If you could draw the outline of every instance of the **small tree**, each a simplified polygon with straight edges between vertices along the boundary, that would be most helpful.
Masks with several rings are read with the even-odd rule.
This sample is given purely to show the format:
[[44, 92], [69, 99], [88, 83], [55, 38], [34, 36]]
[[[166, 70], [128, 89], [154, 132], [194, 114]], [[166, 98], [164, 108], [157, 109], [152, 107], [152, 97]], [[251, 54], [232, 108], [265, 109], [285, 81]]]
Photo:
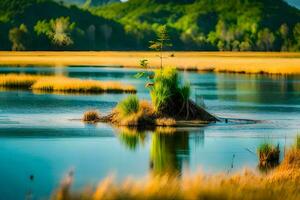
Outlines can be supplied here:
[[38, 21], [34, 28], [35, 32], [39, 35], [44, 35], [48, 37], [51, 41], [54, 44], [58, 46], [68, 46], [73, 44], [74, 42], [71, 37], [71, 34], [75, 28], [76, 24], [75, 23], [71, 23], [69, 17], [59, 17], [61, 18], [51, 19], [49, 22], [45, 20], [41, 21]]
[[9, 32], [9, 39], [12, 43], [12, 50], [17, 51], [21, 51], [26, 50], [26, 44], [28, 41], [29, 37], [28, 30], [26, 26], [27, 25], [22, 24], [18, 27], [12, 28]]
[[258, 32], [257, 45], [260, 50], [268, 51], [272, 50], [272, 48], [276, 38], [275, 39], [275, 35], [269, 30], [271, 29], [266, 28]]
[[164, 57], [163, 56], [163, 51], [164, 51], [166, 47], [168, 47], [172, 46], [172, 43], [170, 42], [170, 38], [169, 38], [166, 25], [164, 25], [160, 27], [157, 34], [157, 39], [153, 41], [150, 41], [150, 45], [149, 48], [153, 50], [158, 51], [160, 54], [158, 56], [160, 59], [160, 69], [162, 69], [163, 65], [163, 58], [166, 58]]
[[298, 51], [300, 48], [300, 23], [297, 23], [294, 28], [293, 31], [293, 33], [295, 41], [295, 45], [294, 50]]
[[[163, 59], [165, 58], [163, 55], [163, 51], [164, 51], [166, 47], [171, 47], [172, 45], [172, 43], [170, 41], [167, 30], [166, 25], [165, 24], [158, 29], [157, 36], [156, 40], [152, 41], [150, 41], [150, 44], [149, 49], [151, 49], [159, 52], [160, 54], [158, 56], [160, 59], [160, 69], [162, 72], [163, 64]], [[152, 79], [154, 77], [150, 75], [145, 73], [146, 72], [140, 72], [135, 75], [136, 78], [140, 78], [144, 76], [146, 76], [150, 79]], [[148, 67], [148, 61], [147, 59], [144, 59], [140, 60], [140, 65], [143, 69], [147, 69]], [[147, 83], [147, 86], [154, 84], [152, 83]]]

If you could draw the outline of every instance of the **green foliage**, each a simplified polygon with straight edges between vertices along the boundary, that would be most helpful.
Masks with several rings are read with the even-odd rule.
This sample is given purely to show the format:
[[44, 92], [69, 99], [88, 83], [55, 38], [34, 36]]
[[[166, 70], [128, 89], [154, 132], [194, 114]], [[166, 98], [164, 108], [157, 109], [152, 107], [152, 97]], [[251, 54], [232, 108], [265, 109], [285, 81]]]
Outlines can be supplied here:
[[[285, 41], [280, 39], [279, 29], [281, 25], [286, 24], [291, 31], [295, 25], [300, 19], [300, 11], [291, 7], [283, 0], [273, 1], [269, 0], [259, 1], [231, 0], [226, 1], [220, 0], [210, 1], [212, 0], [179, 1], [163, 0], [165, 1], [149, 0], [144, 1], [138, 0], [131, 0], [125, 3], [113, 4], [102, 7], [94, 8], [90, 11], [98, 15], [112, 19], [133, 29], [140, 26], [147, 27], [148, 33], [151, 31], [155, 33], [160, 25], [165, 24], [170, 30], [170, 37], [174, 42], [174, 48], [182, 50], [186, 49], [191, 50], [224, 50], [228, 51], [271, 50], [291, 50], [291, 45], [286, 45]], [[290, 33], [288, 36], [289, 41], [295, 43], [293, 37]], [[160, 45], [154, 45], [155, 49]], [[284, 46], [289, 46], [288, 48], [281, 48]], [[298, 48], [292, 49], [297, 50]]]
[[119, 138], [121, 143], [125, 145], [128, 149], [132, 150], [136, 150], [139, 145], [144, 145], [145, 140], [146, 136], [145, 132], [137, 130], [132, 128], [123, 127], [118, 129], [118, 138]]
[[275, 40], [275, 37], [273, 33], [267, 28], [264, 29], [258, 32], [257, 45], [260, 50], [265, 51], [269, 51], [273, 49], [273, 45]]
[[183, 99], [184, 102], [185, 100], [185, 102], [189, 100], [191, 93], [191, 87], [189, 83], [187, 81], [182, 87], [180, 90], [180, 93]]
[[297, 23], [294, 28], [293, 31], [293, 33], [296, 45], [295, 44], [295, 49], [293, 50], [299, 50], [300, 48], [300, 23]]
[[130, 115], [138, 112], [140, 108], [139, 104], [139, 100], [137, 96], [135, 95], [130, 95], [118, 103], [117, 108], [117, 110], [121, 116], [122, 117], [126, 117]]
[[[21, 23], [27, 26], [29, 37], [33, 42], [26, 46], [26, 50], [101, 50], [106, 49], [115, 50], [119, 50], [123, 47], [130, 46], [129, 43], [133, 41], [133, 37], [126, 34], [122, 25], [112, 20], [106, 19], [102, 17], [93, 15], [88, 11], [81, 9], [76, 6], [71, 6], [58, 3], [52, 0], [0, 0], [0, 25], [1, 31], [0, 42], [1, 40], [0, 50], [7, 50], [11, 47], [8, 37], [10, 28], [19, 27]], [[34, 28], [40, 20], [40, 33], [42, 32], [43, 28], [47, 29], [43, 32], [53, 32], [53, 28], [48, 25], [50, 22], [62, 17], [66, 18], [66, 15], [69, 19], [70, 24], [76, 23], [76, 27], [70, 32], [66, 31], [68, 38], [65, 34], [58, 34], [56, 38], [58, 42], [63, 41], [62, 44], [70, 44], [69, 36], [74, 43], [73, 45], [64, 46], [54, 45], [52, 40], [45, 34], [38, 34]]]
[[172, 68], [164, 68], [159, 70], [155, 71], [154, 80], [154, 84], [152, 88], [150, 93], [155, 112], [159, 114], [167, 115], [171, 115], [174, 110], [174, 106], [180, 106], [185, 103], [184, 102], [189, 100], [190, 94], [190, 88], [189, 84], [185, 84], [184, 86], [180, 86], [178, 73], [176, 69]]
[[26, 26], [27, 25], [22, 24], [18, 27], [12, 28], [9, 32], [9, 39], [12, 43], [12, 50], [17, 51], [21, 51], [26, 50], [26, 45], [28, 42], [29, 37], [28, 34], [28, 30]]
[[[173, 40], [173, 49], [178, 50], [210, 50], [233, 51], [300, 51], [300, 11], [290, 6], [283, 0], [252, 0], [226, 0], [187, 0], [183, 1], [175, 0], [132, 0], [125, 2], [113, 3], [103, 6], [93, 7], [109, 1], [105, 0], [82, 1], [78, 3], [87, 2], [86, 9], [70, 6], [73, 0], [64, 0], [65, 4], [50, 0], [0, 0], [1, 39], [1, 50], [9, 50], [11, 45], [8, 39], [9, 30], [19, 26], [24, 23], [28, 30], [28, 36], [33, 42], [25, 45], [27, 50], [55, 50], [59, 49], [74, 50], [148, 50], [149, 41], [158, 33], [158, 39], [151, 45], [155, 50], [162, 51], [160, 38], [165, 38], [163, 29], [168, 30], [168, 39]], [[69, 16], [69, 21], [63, 20], [56, 22], [54, 21], [65, 16]], [[72, 31], [70, 25], [76, 22], [76, 26]], [[49, 26], [51, 20], [57, 25]], [[165, 47], [169, 46], [164, 42]]]
[[279, 159], [280, 153], [279, 144], [276, 146], [272, 144], [268, 143], [263, 143], [258, 147], [257, 151], [259, 156], [259, 167], [262, 169], [267, 169], [271, 167], [273, 167], [279, 164]]
[[68, 17], [59, 17], [61, 18], [52, 19], [49, 21], [44, 20], [42, 21], [38, 21], [34, 29], [39, 37], [39, 35], [44, 35], [48, 37], [52, 42], [54, 44], [60, 46], [68, 46], [73, 44], [74, 43], [71, 37], [72, 32], [75, 28], [76, 24], [74, 22], [70, 24], [70, 18]]
[[149, 48], [156, 51], [160, 52], [161, 53], [157, 56], [160, 58], [161, 62], [160, 68], [162, 69], [163, 65], [163, 52], [165, 49], [165, 47], [172, 46], [172, 44], [168, 35], [167, 28], [165, 25], [160, 27], [157, 33], [157, 39], [153, 41], [150, 41], [150, 44]]

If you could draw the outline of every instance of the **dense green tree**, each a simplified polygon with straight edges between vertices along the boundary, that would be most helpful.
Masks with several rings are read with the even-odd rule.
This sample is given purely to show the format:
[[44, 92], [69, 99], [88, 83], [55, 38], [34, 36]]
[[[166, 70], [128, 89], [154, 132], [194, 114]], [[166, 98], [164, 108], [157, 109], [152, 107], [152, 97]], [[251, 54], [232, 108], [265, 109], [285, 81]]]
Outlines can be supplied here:
[[295, 45], [294, 50], [299, 51], [300, 49], [300, 23], [297, 23], [294, 28], [293, 30], [293, 34], [295, 39]]
[[[27, 34], [34, 43], [26, 44], [26, 50], [50, 50], [54, 49], [75, 50], [148, 50], [148, 42], [155, 34], [161, 25], [167, 25], [169, 32], [169, 36], [173, 43], [173, 50], [211, 50], [234, 51], [298, 51], [300, 45], [296, 23], [300, 23], [300, 10], [290, 6], [283, 0], [226, 0], [175, 0], [132, 0], [95, 7], [100, 2], [108, 2], [108, 0], [98, 0], [92, 1], [78, 0], [81, 5], [85, 2], [94, 4], [85, 8], [69, 5], [77, 0], [65, 0], [63, 4], [50, 0], [0, 0], [0, 27], [2, 33], [0, 37], [1, 44], [0, 49], [11, 49], [11, 43], [8, 38], [9, 30], [17, 27], [21, 24], [25, 24], [28, 30]], [[69, 22], [55, 20], [65, 16], [69, 17]], [[77, 23], [71, 32], [67, 23]], [[49, 25], [52, 19], [53, 25]]]
[[290, 50], [290, 46], [289, 33], [289, 28], [287, 24], [285, 23], [286, 24], [282, 24], [279, 29], [279, 31], [282, 41], [281, 49], [282, 51], [286, 51]]
[[71, 23], [69, 18], [67, 17], [61, 17], [56, 19], [52, 19], [49, 21], [44, 20], [42, 21], [38, 21], [34, 29], [38, 36], [39, 35], [44, 35], [48, 37], [52, 42], [54, 44], [58, 46], [68, 46], [73, 44], [74, 42], [71, 37], [71, 35], [74, 30], [76, 25], [75, 22]]
[[12, 28], [9, 32], [9, 40], [11, 41], [12, 45], [12, 50], [17, 51], [21, 51], [26, 50], [26, 45], [27, 47], [29, 37], [28, 30], [26, 26], [27, 25], [22, 24], [18, 27]]
[[259, 49], [260, 50], [265, 51], [269, 51], [273, 49], [273, 45], [275, 40], [275, 35], [267, 28], [264, 29], [258, 32], [257, 45]]

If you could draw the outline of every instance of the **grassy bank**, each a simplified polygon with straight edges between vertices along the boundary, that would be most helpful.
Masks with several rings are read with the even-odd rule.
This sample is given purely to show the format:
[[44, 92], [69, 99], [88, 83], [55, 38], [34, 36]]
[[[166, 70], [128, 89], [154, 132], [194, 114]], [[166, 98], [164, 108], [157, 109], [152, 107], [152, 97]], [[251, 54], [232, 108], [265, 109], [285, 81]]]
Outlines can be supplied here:
[[[173, 55], [164, 61], [164, 66], [170, 66], [185, 70], [209, 71], [222, 72], [247, 73], [261, 73], [284, 74], [300, 74], [300, 53], [296, 53], [246, 52], [165, 52], [166, 57], [167, 56]], [[52, 65], [56, 66], [79, 65], [86, 66], [90, 65], [99, 66], [130, 67], [139, 67], [139, 59], [147, 59], [151, 67], [156, 67], [161, 64], [156, 52], [0, 52], [0, 65]]]
[[73, 192], [69, 190], [72, 183], [72, 177], [68, 176], [63, 182], [60, 188], [53, 195], [53, 200], [80, 199], [91, 199], [95, 200], [110, 199], [204, 199], [208, 200], [213, 199], [223, 200], [230, 199], [240, 199], [244, 200], [261, 199], [274, 199], [272, 200], [286, 199], [295, 200], [300, 198], [300, 149], [291, 149], [286, 155], [280, 166], [273, 171], [267, 174], [260, 174], [247, 170], [243, 172], [231, 175], [226, 174], [212, 175], [207, 175], [199, 173], [191, 176], [184, 176], [180, 178], [166, 175], [158, 176], [153, 175], [145, 179], [137, 181], [138, 180], [128, 179], [121, 183], [116, 183], [113, 178], [109, 177], [101, 182], [96, 189], [88, 189], [81, 191]]
[[104, 82], [92, 80], [84, 80], [72, 78], [62, 77], [31, 75], [27, 75], [10, 74], [6, 75], [0, 75], [0, 87], [15, 89], [19, 89], [19, 88], [32, 90], [36, 91], [47, 92], [70, 93], [124, 93], [122, 92], [129, 93], [135, 93], [136, 91], [134, 87], [130, 85], [123, 84], [118, 82]]

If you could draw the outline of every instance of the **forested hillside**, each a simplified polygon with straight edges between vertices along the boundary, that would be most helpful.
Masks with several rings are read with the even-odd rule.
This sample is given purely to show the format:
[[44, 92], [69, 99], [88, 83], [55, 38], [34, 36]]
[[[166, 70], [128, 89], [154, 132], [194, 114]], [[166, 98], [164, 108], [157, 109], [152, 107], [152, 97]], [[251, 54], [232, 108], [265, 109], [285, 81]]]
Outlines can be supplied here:
[[101, 6], [89, 6], [85, 8], [56, 2], [49, 0], [0, 0], [0, 49], [5, 50], [132, 50], [146, 50], [149, 44], [149, 40], [153, 39], [158, 28], [162, 25], [167, 25], [173, 44], [173, 50], [205, 50], [238, 51], [300, 51], [300, 11], [281, 0], [172, 0], [132, 0], [122, 3], [114, 3]]
[[66, 4], [71, 4], [69, 5], [73, 4], [85, 7], [92, 6], [98, 6], [108, 4], [110, 3], [121, 2], [120, 0], [56, 0], [54, 1], [60, 2], [64, 2]]

